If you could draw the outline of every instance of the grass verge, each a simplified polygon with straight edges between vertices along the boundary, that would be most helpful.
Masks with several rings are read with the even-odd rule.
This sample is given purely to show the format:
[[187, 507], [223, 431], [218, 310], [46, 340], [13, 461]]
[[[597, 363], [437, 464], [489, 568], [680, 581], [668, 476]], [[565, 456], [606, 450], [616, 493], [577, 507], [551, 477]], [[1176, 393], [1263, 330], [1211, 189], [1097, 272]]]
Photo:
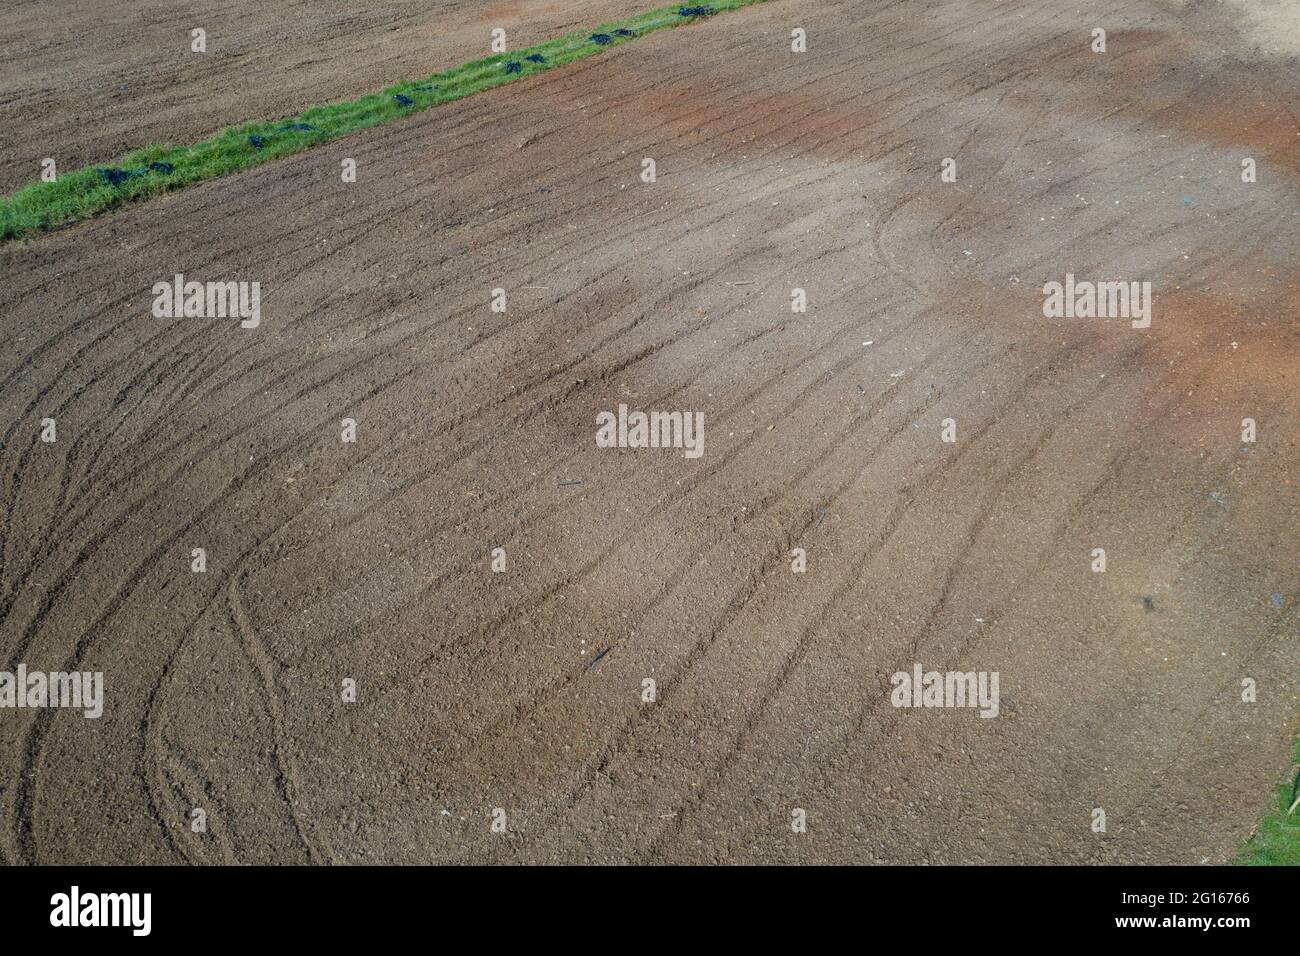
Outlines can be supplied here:
[[706, 5], [675, 5], [654, 9], [581, 33], [570, 34], [529, 47], [470, 61], [420, 80], [405, 81], [350, 101], [311, 107], [293, 117], [230, 126], [190, 146], [154, 145], [137, 149], [104, 166], [91, 166], [58, 176], [57, 181], [34, 183], [0, 199], [0, 243], [94, 216], [112, 208], [270, 161], [359, 131], [603, 52], [656, 30], [674, 27], [764, 0], [712, 0]]
[[1300, 806], [1291, 809], [1300, 793], [1300, 741], [1298, 739], [1293, 757], [1293, 766], [1277, 789], [1277, 803], [1274, 809], [1260, 824], [1253, 835], [1240, 850], [1234, 862], [1239, 865], [1262, 866], [1300, 866]]

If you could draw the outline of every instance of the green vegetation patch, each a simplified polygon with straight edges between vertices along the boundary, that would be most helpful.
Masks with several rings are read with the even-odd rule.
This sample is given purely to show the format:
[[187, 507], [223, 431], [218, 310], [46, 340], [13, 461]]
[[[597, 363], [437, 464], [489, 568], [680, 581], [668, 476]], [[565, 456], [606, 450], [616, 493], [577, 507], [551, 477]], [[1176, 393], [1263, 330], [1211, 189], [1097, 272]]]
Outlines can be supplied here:
[[1241, 865], [1268, 866], [1300, 866], [1300, 741], [1298, 739], [1293, 757], [1293, 765], [1281, 784], [1277, 788], [1277, 802], [1274, 810], [1267, 815], [1251, 838], [1240, 850], [1235, 862]]
[[112, 208], [260, 164], [463, 97], [598, 54], [660, 29], [670, 28], [764, 0], [715, 0], [707, 5], [663, 7], [600, 26], [589, 32], [571, 34], [525, 48], [473, 60], [420, 80], [404, 81], [351, 101], [314, 106], [293, 117], [265, 122], [249, 122], [223, 129], [211, 137], [188, 146], [154, 145], [133, 151], [107, 165], [87, 167], [59, 176], [55, 182], [33, 183], [0, 200], [0, 243], [97, 215]]

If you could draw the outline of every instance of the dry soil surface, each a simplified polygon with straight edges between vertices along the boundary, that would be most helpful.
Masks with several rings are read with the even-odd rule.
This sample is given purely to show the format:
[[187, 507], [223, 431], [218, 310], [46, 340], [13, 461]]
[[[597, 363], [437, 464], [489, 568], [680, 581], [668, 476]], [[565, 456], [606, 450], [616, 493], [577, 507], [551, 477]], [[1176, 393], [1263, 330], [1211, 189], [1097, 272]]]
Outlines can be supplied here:
[[[0, 849], [6, 862], [1224, 862], [1269, 804], [1297, 730], [1300, 505], [1296, 493], [1300, 408], [1300, 57], [1233, 4], [1113, 0], [1082, 14], [1074, 0], [772, 0], [1, 251], [0, 256], [0, 667], [104, 672], [105, 715], [26, 709], [0, 712]], [[167, 135], [380, 85], [415, 62], [418, 42], [369, 13], [359, 34], [298, 4], [263, 3], [236, 45], [291, 86], [248, 95], [149, 65], [155, 102], [182, 88], [205, 105], [176, 115], [102, 100], [108, 122], [84, 139], [63, 104], [8, 100], [1, 123], [63, 136], [89, 159], [151, 127]], [[190, 279], [260, 281], [262, 324], [151, 316], [152, 284], [180, 272]], [[1153, 321], [1043, 318], [1043, 284], [1066, 277], [1152, 282]], [[704, 453], [596, 447], [596, 415], [618, 408], [704, 412]], [[892, 707], [891, 674], [924, 669], [998, 672], [1001, 712]], [[256, 28], [281, 6], [331, 42], [324, 60]], [[441, 13], [394, 5], [410, 33], [442, 34]], [[125, 35], [89, 78], [145, 57]], [[5, 141], [5, 176], [47, 150]], [[449, 15], [475, 38], [491, 16], [460, 3]], [[549, 26], [582, 16], [606, 4], [569, 4]], [[340, 182], [340, 157], [357, 158], [358, 182]], [[792, 28], [808, 31], [808, 53], [790, 52]], [[807, 290], [807, 312], [791, 313], [793, 288]], [[1090, 50], [1092, 28], [1107, 30], [1106, 53]]]
[[[517, 48], [617, 19], [655, 5], [655, 0], [385, 0], [90, 0], [7, 0], [0, 38], [0, 182], [1, 194], [38, 179], [43, 158], [54, 158], [59, 171], [112, 160], [131, 149], [156, 142], [185, 145], [230, 124], [294, 115], [309, 106], [369, 94], [403, 78], [417, 78], [489, 54], [493, 28], [505, 29], [508, 46]], [[194, 29], [204, 30], [205, 53], [192, 50]]]

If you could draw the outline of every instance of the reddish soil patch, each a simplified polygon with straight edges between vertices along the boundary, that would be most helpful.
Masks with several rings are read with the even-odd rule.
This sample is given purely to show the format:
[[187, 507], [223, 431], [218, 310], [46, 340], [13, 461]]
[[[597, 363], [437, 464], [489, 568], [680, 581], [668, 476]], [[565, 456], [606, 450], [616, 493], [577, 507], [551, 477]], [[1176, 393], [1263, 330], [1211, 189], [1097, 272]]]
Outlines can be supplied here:
[[[22, 710], [0, 720], [0, 850], [7, 862], [263, 861], [1224, 862], [1267, 806], [1297, 730], [1297, 566], [1297, 182], [1268, 148], [1257, 184], [1239, 182], [1240, 146], [1274, 142], [1261, 122], [1296, 100], [1298, 72], [1251, 64], [1247, 40], [1157, 4], [1117, 2], [1084, 18], [1065, 0], [864, 5], [776, 1], [629, 44], [616, 52], [1, 251], [0, 384], [0, 663], [106, 672], [105, 717]], [[261, 282], [262, 326], [151, 316], [151, 284], [174, 275]], [[1045, 320], [1041, 288], [1066, 275], [1153, 283], [1152, 329], [1115, 319]], [[891, 675], [914, 666], [1000, 673], [1000, 714], [891, 707]], [[618, 407], [705, 412], [704, 454], [596, 447], [596, 415]], [[1277, 95], [1245, 104], [1242, 136], [1191, 125], [1202, 91], [1257, 88]], [[1148, 44], [1133, 84], [1080, 50], [1096, 22]], [[358, 158], [358, 182], [338, 181], [338, 155]], [[790, 54], [792, 26], [808, 29], [810, 53]], [[1243, 448], [1240, 419], [1259, 420], [1258, 442]], [[208, 810], [209, 834], [189, 830], [192, 808]], [[791, 833], [791, 809], [808, 811], [808, 833]], [[38, 440], [45, 417], [58, 420], [58, 442]], [[807, 290], [808, 312], [791, 313], [791, 289]], [[1240, 701], [1242, 679], [1258, 682], [1258, 703]], [[943, 158], [956, 158], [957, 183], [939, 180]], [[507, 313], [490, 311], [494, 288], [508, 290]], [[1088, 827], [1096, 806], [1107, 810], [1107, 834]], [[206, 573], [189, 570], [194, 547], [208, 552]], [[645, 156], [657, 160], [658, 181], [640, 181]], [[506, 810], [507, 834], [491, 832], [493, 808]]]

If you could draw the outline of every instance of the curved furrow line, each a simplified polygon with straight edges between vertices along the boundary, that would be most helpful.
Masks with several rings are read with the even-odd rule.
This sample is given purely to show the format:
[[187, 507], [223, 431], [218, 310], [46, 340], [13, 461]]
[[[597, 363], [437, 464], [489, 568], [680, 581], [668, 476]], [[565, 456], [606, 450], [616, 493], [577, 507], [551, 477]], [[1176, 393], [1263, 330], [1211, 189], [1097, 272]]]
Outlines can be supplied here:
[[328, 858], [317, 846], [304, 821], [299, 807], [301, 787], [285, 727], [284, 711], [275, 671], [275, 663], [252, 627], [240, 595], [239, 576], [237, 571], [230, 578], [227, 607], [230, 621], [247, 661], [259, 680], [272, 727], [277, 767], [277, 786], [284, 801], [298, 837], [306, 851], [310, 862], [319, 863]]
[[[61, 540], [62, 519], [72, 479], [68, 472], [60, 482], [52, 512], [52, 522], [30, 553], [27, 564], [14, 575], [13, 581], [0, 596], [0, 621], [7, 620], [10, 612], [25, 583], [46, 558], [50, 556]], [[107, 443], [128, 418], [131, 409], [122, 407], [119, 421], [99, 444], [81, 470], [87, 477], [93, 470], [97, 459]], [[140, 373], [119, 391], [113, 407], [123, 406], [126, 394], [138, 385], [145, 375], [162, 361], [161, 357], [144, 372]], [[69, 456], [70, 461], [75, 460], [79, 449], [89, 436], [82, 432], [74, 441]], [[0, 536], [8, 537], [8, 511], [0, 527]], [[153, 387], [145, 389], [137, 400], [136, 406], [143, 402]], [[172, 373], [186, 359], [184, 357], [167, 368]], [[0, 586], [4, 581], [4, 561], [0, 559]]]
[[[120, 518], [124, 518], [131, 513], [134, 509], [134, 505], [128, 507], [124, 510], [120, 516]], [[84, 560], [87, 556], [85, 549], [83, 549], [82, 554], [78, 557]], [[207, 451], [211, 451], [213, 449], [213, 445], [209, 445]], [[116, 527], [117, 523], [114, 524], [113, 530], [116, 531]], [[231, 437], [227, 437], [225, 441], [229, 441]], [[208, 453], [200, 453], [200, 457]], [[308, 392], [306, 391], [310, 389], [304, 389], [303, 393]], [[175, 475], [172, 475], [173, 479], [174, 479]], [[139, 501], [135, 503], [138, 505]], [[224, 442], [221, 443], [224, 444]]]
[[[501, 435], [517, 431], [538, 415], [566, 401], [579, 389], [570, 385], [561, 395], [548, 397], [532, 408], [516, 415], [491, 434], [481, 435], [476, 441], [457, 447], [447, 460], [451, 463], [462, 460], [474, 451], [492, 442]], [[433, 480], [451, 464], [429, 473], [417, 475], [396, 485], [379, 499], [345, 522], [339, 531], [344, 532], [372, 512], [385, 506], [415, 486]], [[524, 394], [533, 387], [569, 371], [600, 348], [640, 322], [644, 314], [654, 310], [648, 309], [641, 313], [631, 326], [618, 330], [568, 364], [558, 367], [526, 384]], [[427, 428], [421, 428], [426, 434], [418, 440], [415, 447], [434, 442], [455, 429], [476, 419], [486, 409], [479, 409], [473, 414], [460, 416], [430, 433]], [[617, 366], [607, 366], [592, 373], [600, 383], [650, 354], [643, 349]], [[508, 489], [483, 506], [482, 510], [487, 511], [494, 502], [498, 503], [520, 491], [540, 487], [545, 481], [544, 477], [520, 483], [515, 489]], [[390, 438], [388, 445], [409, 447], [409, 430]], [[783, 326], [783, 322], [746, 337], [745, 343], [757, 340], [770, 332]], [[684, 385], [665, 393], [666, 397], [677, 394], [698, 378], [698, 373]], [[714, 322], [724, 320], [730, 312], [691, 328], [696, 331]], [[550, 464], [559, 464], [572, 459], [573, 455], [551, 458]], [[515, 403], [522, 392], [494, 404]], [[684, 340], [679, 334], [660, 347]], [[674, 293], [670, 292], [659, 297], [659, 302], [666, 302]], [[401, 550], [394, 555], [400, 557], [408, 553]], [[807, 362], [824, 350], [820, 348]]]
[[[82, 546], [67, 573], [74, 571], [90, 557], [97, 550], [99, 545], [126, 522], [136, 511], [139, 506], [152, 496], [146, 491], [122, 510], [108, 522], [108, 528]], [[198, 452], [196, 458], [201, 459], [228, 443], [234, 438], [246, 432], [247, 428], [236, 428], [225, 436], [216, 438]], [[326, 384], [333, 378], [341, 376], [351, 369], [345, 368], [314, 386], [306, 386], [289, 400], [295, 401], [311, 391], [317, 386]], [[176, 479], [187, 465], [178, 464], [171, 474], [167, 476], [162, 483], [167, 484]], [[389, 384], [395, 384], [410, 374], [414, 370], [408, 370], [392, 380]], [[47, 593], [46, 611], [53, 596]], [[87, 511], [94, 506], [88, 505]], [[363, 364], [364, 360], [355, 364]]]
[[[733, 624], [777, 564], [784, 564], [789, 548], [798, 540], [804, 540], [810, 530], [820, 522], [820, 515], [810, 514], [803, 524], [774, 551], [765, 553], [758, 569], [750, 573], [744, 584], [728, 602], [718, 620], [711, 625], [708, 633], [693, 645], [669, 679], [661, 683], [657, 698], [659, 705], [671, 699], [677, 687], [681, 686], [716, 643], [717, 639]], [[574, 806], [583, 800], [611, 763], [632, 741], [637, 726], [648, 719], [640, 709], [629, 716], [618, 733], [609, 736], [600, 753], [590, 762], [577, 787], [566, 796], [567, 805]], [[929, 406], [927, 401], [913, 407], [875, 443], [870, 453], [862, 456], [864, 464], [838, 485], [827, 498], [822, 510], [828, 510], [840, 501], [869, 469], [877, 453], [906, 431], [910, 420]], [[890, 388], [878, 398], [855, 425], [837, 438], [837, 444], [854, 435], [879, 417], [895, 396]], [[781, 492], [770, 496], [769, 503], [775, 504], [790, 494], [793, 488], [833, 454], [828, 452], [805, 467]], [[705, 559], [702, 551], [695, 564]]]
[[[624, 542], [615, 540], [578, 568], [545, 588], [541, 593], [532, 595], [505, 610], [492, 621], [486, 622], [475, 631], [477, 637], [488, 638], [504, 624], [518, 616], [525, 603], [531, 608], [540, 608], [556, 595], [587, 577]], [[646, 506], [647, 513], [670, 510], [679, 506], [711, 477], [725, 467], [761, 437], [755, 433], [738, 442], [728, 453], [683, 484], [681, 489], [661, 492], [659, 498]], [[805, 386], [794, 401], [785, 406], [775, 421], [784, 423], [816, 397], [819, 388], [858, 359], [858, 355], [850, 355], [819, 375], [811, 385]], [[415, 677], [421, 675], [434, 659], [448, 650], [448, 645], [437, 648], [417, 665]], [[771, 387], [776, 379], [767, 379], [753, 390], [750, 395], [755, 398]], [[486, 647], [479, 652], [480, 657], [492, 652]], [[422, 597], [431, 590], [426, 588], [417, 598]], [[812, 362], [809, 356], [798, 364]], [[466, 647], [460, 641], [455, 648]]]
[[[1051, 568], [1046, 561], [1056, 545], [1072, 527], [1076, 527], [1086, 507], [1103, 488], [1113, 483], [1131, 457], [1141, 449], [1140, 444], [1134, 442], [1112, 456], [1095, 483], [1077, 499], [1040, 548], [1032, 571], [984, 615], [985, 625], [977, 632], [972, 632], [961, 641], [956, 650], [943, 665], [944, 669], [955, 668], [970, 651], [979, 637], [992, 631], [993, 626], [1015, 605], [1026, 588]], [[853, 739], [868, 732], [870, 718], [878, 718], [879, 734], [887, 734], [900, 716], [894, 707], [888, 705], [888, 693], [881, 693], [863, 703], [853, 721], [853, 728], [840, 747], [840, 753], [822, 766], [820, 780], [824, 786], [840, 771], [844, 761], [852, 758]], [[924, 629], [919, 629], [912, 642], [909, 655], [899, 658], [903, 664], [910, 664], [919, 658]], [[1177, 402], [1172, 396], [1161, 403], [1161, 408], [1169, 408]], [[1208, 369], [1208, 361], [1202, 364], [1202, 369]]]
[[[901, 488], [898, 493], [899, 500], [873, 539], [873, 546], [865, 550], [836, 582], [829, 597], [823, 604], [813, 624], [802, 630], [794, 646], [784, 659], [773, 682], [766, 687], [722, 759], [710, 769], [708, 778], [713, 784], [697, 787], [693, 794], [652, 841], [643, 856], [647, 861], [655, 858], [683, 827], [686, 814], [704, 800], [702, 796], [720, 781], [742, 752], [758, 721], [783, 689], [808, 652], [811, 636], [817, 633], [861, 579], [868, 565], [890, 541], [918, 495], [951, 475], [950, 465], [977, 445], [995, 422], [989, 421], [963, 440], [962, 447], [943, 461], [929, 468], [921, 479]], [[1047, 367], [1043, 367], [1026, 378], [1019, 391], [1020, 400], [1027, 400], [1028, 390], [1048, 375]], [[1056, 353], [1062, 358], [1075, 351], [1067, 347]], [[1021, 467], [1033, 457], [1031, 452], [1017, 467]], [[1074, 407], [1088, 399], [1082, 397]], [[914, 646], [911, 659], [917, 655]]]
[[[940, 346], [926, 356], [913, 372], [891, 384], [873, 399], [865, 414], [859, 416], [837, 435], [832, 445], [839, 447], [873, 423], [904, 387], [933, 362], [948, 353]], [[724, 610], [723, 619], [688, 652], [683, 664], [669, 681], [663, 684], [660, 701], [681, 683], [742, 608], [747, 599], [742, 592], [742, 600], [732, 599]], [[728, 532], [723, 531], [714, 535], [699, 551], [693, 561], [689, 558], [682, 568], [666, 576], [665, 583], [642, 610], [628, 632], [635, 633], [640, 622], [648, 618], [657, 605], [689, 578], [689, 571], [703, 561], [708, 551], [722, 541]], [[779, 489], [766, 496], [733, 524], [732, 533], [738, 524], [756, 520], [784, 498], [834, 452], [828, 452], [818, 458], [809, 460], [792, 474]], [[558, 688], [547, 688], [533, 704], [520, 711], [517, 705], [505, 726], [487, 732], [488, 737], [501, 736], [520, 724]], [[905, 430], [912, 416], [928, 407], [933, 400], [928, 399], [913, 409], [875, 445], [877, 451]], [[606, 747], [606, 759], [592, 764], [592, 775], [580, 785], [577, 793], [585, 792], [599, 774], [599, 768], [621, 749], [621, 739]], [[835, 503], [870, 465], [874, 455], [866, 455], [864, 464], [831, 495], [830, 504]], [[622, 543], [616, 542], [581, 569], [576, 580], [580, 580], [604, 562]], [[817, 392], [826, 382], [819, 380], [809, 385], [789, 407], [802, 406], [804, 400]], [[682, 493], [683, 500], [710, 477], [705, 474]], [[637, 724], [644, 716], [639, 711], [630, 719], [629, 726]], [[827, 380], [844, 369], [830, 369], [823, 377]], [[620, 650], [624, 642], [615, 640], [610, 650]], [[497, 627], [515, 616], [502, 615]], [[488, 636], [495, 627], [485, 628], [481, 636]], [[714, 471], [720, 471], [727, 465], [725, 460]], [[781, 420], [792, 417], [786, 413]], [[549, 593], [539, 603], [549, 599]]]

